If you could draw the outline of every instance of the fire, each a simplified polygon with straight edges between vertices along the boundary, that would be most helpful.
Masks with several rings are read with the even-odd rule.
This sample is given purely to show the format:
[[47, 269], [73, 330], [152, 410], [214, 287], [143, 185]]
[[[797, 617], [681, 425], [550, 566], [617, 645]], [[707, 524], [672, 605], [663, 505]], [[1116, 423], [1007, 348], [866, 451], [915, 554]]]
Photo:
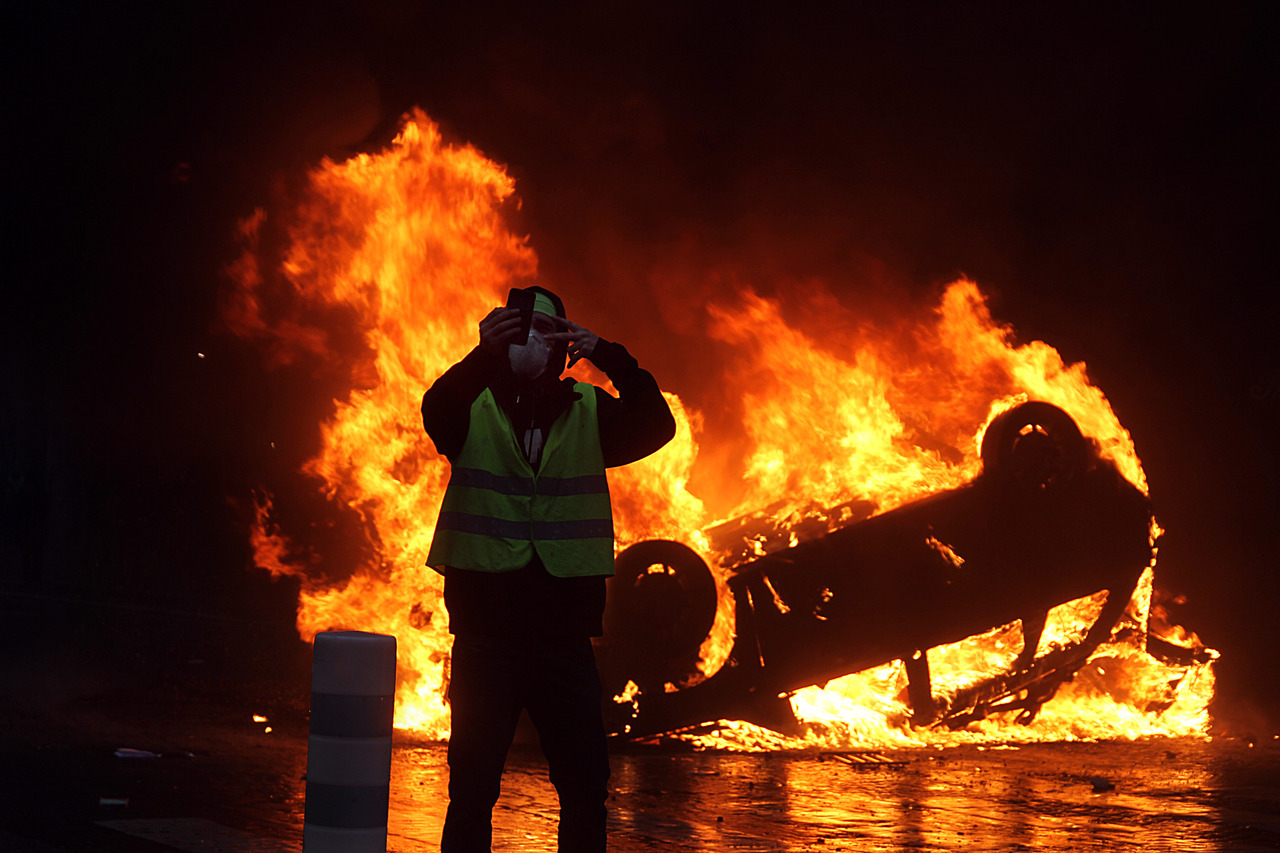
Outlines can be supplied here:
[[[347, 390], [320, 425], [320, 448], [300, 472], [350, 517], [359, 548], [342, 572], [319, 571], [315, 552], [279, 520], [270, 496], [260, 495], [251, 540], [259, 567], [302, 579], [297, 628], [306, 640], [325, 629], [357, 629], [397, 635], [400, 656], [395, 725], [432, 737], [447, 738], [448, 625], [439, 576], [424, 565], [449, 468], [421, 429], [418, 407], [424, 389], [476, 344], [475, 323], [517, 283], [537, 276], [535, 252], [507, 225], [515, 184], [501, 167], [470, 146], [447, 144], [427, 116], [415, 111], [386, 150], [314, 167], [294, 209], [269, 215], [260, 210], [241, 223], [242, 257], [229, 269], [235, 282], [222, 314], [234, 333], [259, 341], [272, 365], [319, 361], [343, 377]], [[682, 346], [731, 348], [734, 355], [713, 381], [741, 401], [742, 423], [733, 436], [717, 435], [690, 401], [666, 393], [677, 422], [677, 437], [658, 454], [610, 474], [619, 549], [644, 539], [671, 538], [695, 548], [711, 566], [729, 568], [751, 554], [776, 549], [968, 481], [982, 471], [978, 450], [985, 427], [998, 412], [1030, 398], [1060, 405], [1135, 487], [1147, 486], [1132, 440], [1080, 364], [1066, 365], [1052, 346], [1016, 342], [1012, 330], [993, 321], [978, 285], [962, 278], [947, 287], [934, 311], [882, 328], [858, 324], [822, 286], [814, 286], [805, 309], [823, 313], [833, 333], [813, 337], [788, 320], [790, 304], [748, 288], [706, 307], [706, 338]], [[1211, 666], [1163, 664], [1144, 649], [1152, 588], [1150, 568], [1126, 616], [1130, 638], [1103, 645], [1093, 661], [1025, 728], [994, 719], [952, 737], [1027, 739], [1204, 732], [1212, 689]], [[726, 724], [701, 743], [746, 748], [823, 744], [936, 742], [940, 736], [906, 726], [902, 664], [893, 663], [801, 691], [791, 699], [809, 734], [790, 739], [743, 724]], [[1022, 647], [1017, 624], [928, 652], [938, 691], [954, 690], [976, 674], [1006, 666]], [[740, 446], [744, 462], [734, 478], [704, 477], [705, 494], [691, 490], [702, 447]], [[1102, 603], [1088, 599], [1055, 608], [1040, 641], [1046, 649], [1079, 630]], [[730, 601], [724, 595], [702, 655], [703, 673], [714, 673], [732, 645]], [[767, 520], [777, 537], [727, 543], [713, 534], [720, 521], [748, 515]], [[1203, 648], [1197, 639], [1158, 619], [1161, 635], [1175, 646]], [[607, 386], [605, 379], [587, 366], [574, 375]]]

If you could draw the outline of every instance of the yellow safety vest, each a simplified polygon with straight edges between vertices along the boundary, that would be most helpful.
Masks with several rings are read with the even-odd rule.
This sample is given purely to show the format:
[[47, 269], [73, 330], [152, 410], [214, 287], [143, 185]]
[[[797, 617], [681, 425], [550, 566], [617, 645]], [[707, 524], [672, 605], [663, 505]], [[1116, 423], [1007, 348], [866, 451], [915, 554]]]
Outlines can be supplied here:
[[438, 570], [447, 567], [489, 572], [506, 572], [526, 567], [536, 552], [551, 575], [562, 577], [613, 575], [613, 531], [611, 505], [599, 437], [595, 388], [586, 382], [574, 386], [581, 397], [552, 424], [543, 450], [541, 469], [536, 473], [522, 449], [509, 419], [487, 387], [471, 405], [469, 430], [463, 448], [453, 464], [427, 563]]

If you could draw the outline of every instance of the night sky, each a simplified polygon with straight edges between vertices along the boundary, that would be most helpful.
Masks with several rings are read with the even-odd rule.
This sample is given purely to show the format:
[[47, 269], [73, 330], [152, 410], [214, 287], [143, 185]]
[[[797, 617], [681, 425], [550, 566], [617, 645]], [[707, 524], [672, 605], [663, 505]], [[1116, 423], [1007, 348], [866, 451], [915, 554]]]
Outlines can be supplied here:
[[[844, 303], [874, 316], [884, 302], [926, 305], [961, 272], [981, 284], [998, 320], [1086, 365], [1136, 442], [1163, 527], [1159, 583], [1188, 600], [1174, 614], [1221, 652], [1219, 718], [1244, 731], [1280, 720], [1280, 652], [1272, 629], [1280, 602], [1274, 541], [1280, 389], [1275, 347], [1275, 198], [1277, 5], [1219, 2], [1174, 14], [1166, 4], [919, 4], [912, 12], [872, 3], [839, 14], [794, 4], [758, 12], [727, 4], [570, 5], [495, 9], [336, 2], [246, 8], [235, 4], [49, 4], [7, 25], [6, 240], [3, 441], [6, 511], [0, 589], [23, 583], [22, 553], [38, 553], [25, 593], [46, 601], [100, 602], [103, 613], [125, 613], [124, 603], [202, 618], [238, 617], [288, 625], [295, 590], [250, 568], [245, 535], [252, 487], [287, 480], [314, 448], [314, 427], [336, 390], [323, 371], [267, 371], [250, 345], [226, 333], [217, 318], [238, 219], [285, 197], [312, 163], [385, 146], [406, 110], [419, 105], [456, 141], [471, 143], [510, 170], [522, 202], [516, 229], [527, 231], [543, 272], [602, 334], [628, 340], [680, 334], [679, 321], [654, 310], [647, 288], [676, 270], [747, 270], [766, 292], [821, 278]], [[646, 363], [669, 391], [693, 395], [698, 366], [654, 346]], [[645, 331], [618, 330], [621, 316]]]

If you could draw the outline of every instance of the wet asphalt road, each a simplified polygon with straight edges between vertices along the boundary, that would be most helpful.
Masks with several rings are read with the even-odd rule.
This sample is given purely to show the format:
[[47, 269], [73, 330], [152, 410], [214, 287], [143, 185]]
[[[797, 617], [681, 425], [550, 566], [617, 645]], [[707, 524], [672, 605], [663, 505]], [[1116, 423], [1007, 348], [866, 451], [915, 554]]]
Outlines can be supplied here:
[[[9, 635], [0, 648], [0, 853], [130, 853], [299, 851], [303, 823], [310, 654], [285, 620], [241, 624], [157, 611], [78, 608], [64, 600], [0, 598]], [[1253, 745], [1239, 739], [1040, 745], [1015, 749], [965, 748], [885, 752], [891, 764], [862, 767], [831, 753], [724, 754], [634, 747], [613, 753], [610, 841], [615, 853], [646, 851], [1240, 851], [1280, 850], [1280, 742], [1269, 736]], [[407, 853], [437, 850], [447, 782], [443, 747], [398, 732], [392, 772], [389, 851]], [[537, 746], [519, 745], [510, 755], [503, 796], [495, 812], [495, 851], [554, 851], [556, 804]], [[116, 757], [122, 747], [160, 757]]]
[[[636, 748], [615, 752], [610, 845], [614, 851], [873, 851], [1028, 850], [1243, 851], [1280, 849], [1280, 742], [1178, 740], [1141, 743], [1062, 744], [1003, 749], [958, 748], [884, 753], [894, 764], [860, 766], [832, 753], [738, 754]], [[251, 707], [240, 710], [205, 703], [135, 704], [75, 702], [54, 715], [35, 718], [10, 711], [5, 721], [0, 851], [300, 851], [306, 753], [306, 718], [282, 709], [255, 723]], [[443, 747], [400, 736], [393, 760], [389, 850], [410, 853], [437, 849], [447, 778]], [[495, 813], [495, 850], [554, 851], [556, 804], [538, 748], [521, 744], [511, 753], [503, 796]], [[122, 746], [161, 757], [117, 757]]]

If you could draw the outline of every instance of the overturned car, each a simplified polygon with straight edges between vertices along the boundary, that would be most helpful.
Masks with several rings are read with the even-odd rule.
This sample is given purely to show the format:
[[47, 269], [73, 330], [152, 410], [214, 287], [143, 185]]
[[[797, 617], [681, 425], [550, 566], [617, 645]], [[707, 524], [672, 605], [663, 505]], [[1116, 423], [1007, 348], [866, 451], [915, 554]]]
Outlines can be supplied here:
[[[805, 541], [789, 542], [729, 568], [726, 581], [733, 608], [733, 647], [720, 669], [700, 681], [688, 678], [716, 615], [719, 594], [711, 570], [693, 549], [668, 539], [639, 542], [618, 555], [598, 657], [605, 688], [607, 725], [615, 735], [634, 739], [723, 719], [748, 720], [783, 732], [797, 724], [786, 696], [794, 691], [895, 660], [904, 661], [913, 724], [960, 726], [996, 711], [1017, 711], [1027, 721], [1082, 667], [1119, 621], [1144, 570], [1153, 562], [1152, 515], [1147, 497], [1095, 451], [1068, 414], [1047, 402], [1027, 402], [1001, 414], [991, 422], [981, 445], [982, 473], [971, 482]], [[934, 694], [926, 651], [1018, 620], [1022, 624], [1023, 649], [1006, 670], [950, 695]], [[1047, 613], [1053, 606], [1105, 591], [1105, 599], [1094, 622], [1078, 639], [1035, 656]], [[748, 521], [739, 519], [720, 534], [741, 536]]]

